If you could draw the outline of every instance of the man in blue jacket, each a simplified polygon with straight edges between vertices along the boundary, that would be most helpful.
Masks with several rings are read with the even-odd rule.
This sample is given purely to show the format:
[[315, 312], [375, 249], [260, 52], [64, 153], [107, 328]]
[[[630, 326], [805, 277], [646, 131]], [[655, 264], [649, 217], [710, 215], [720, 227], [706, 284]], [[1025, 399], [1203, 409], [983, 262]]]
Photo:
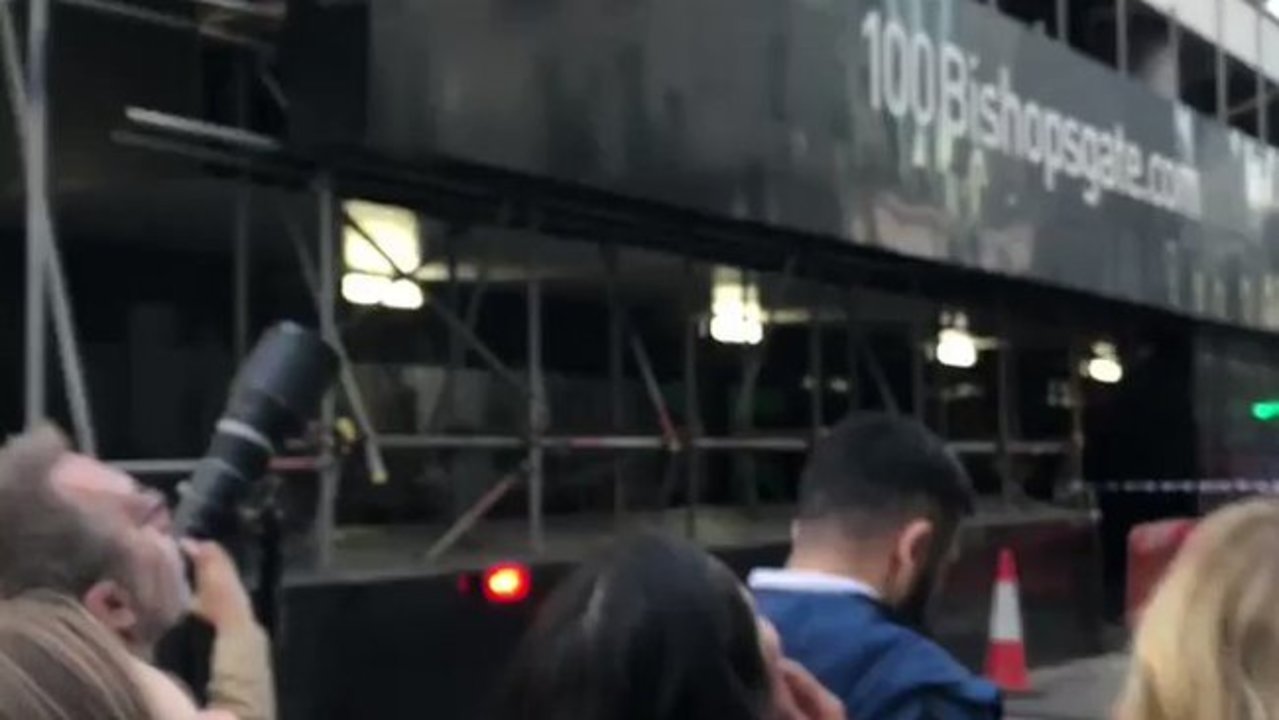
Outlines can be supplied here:
[[939, 439], [915, 421], [881, 414], [857, 413], [842, 422], [815, 446], [802, 476], [792, 552], [784, 569], [756, 569], [748, 579], [760, 608], [780, 632], [785, 653], [809, 669], [844, 702], [849, 717], [858, 720], [992, 720], [1002, 716], [1000, 693], [993, 685], [971, 674], [921, 631], [927, 605], [954, 558], [959, 524], [972, 510], [972, 486], [964, 469]]

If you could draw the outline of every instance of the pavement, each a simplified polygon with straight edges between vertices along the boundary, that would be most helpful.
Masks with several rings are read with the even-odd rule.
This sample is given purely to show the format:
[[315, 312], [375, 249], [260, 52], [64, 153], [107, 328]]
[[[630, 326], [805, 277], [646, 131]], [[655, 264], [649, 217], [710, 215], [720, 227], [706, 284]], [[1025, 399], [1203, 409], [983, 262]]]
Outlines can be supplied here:
[[1125, 654], [1111, 654], [1076, 661], [1031, 672], [1034, 692], [1023, 696], [1008, 697], [1006, 701], [1006, 720], [1111, 720], [1113, 706], [1119, 695], [1124, 681], [1128, 659]]

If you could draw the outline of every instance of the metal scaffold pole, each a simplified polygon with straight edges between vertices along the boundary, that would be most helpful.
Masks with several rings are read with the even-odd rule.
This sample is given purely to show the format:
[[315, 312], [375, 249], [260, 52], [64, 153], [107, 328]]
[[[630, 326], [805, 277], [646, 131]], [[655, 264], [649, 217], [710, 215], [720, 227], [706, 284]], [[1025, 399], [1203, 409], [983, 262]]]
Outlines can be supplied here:
[[85, 452], [95, 455], [97, 450], [82, 362], [75, 336], [74, 322], [65, 275], [57, 248], [49, 199], [48, 165], [47, 70], [49, 23], [47, 3], [41, 8], [32, 7], [29, 28], [28, 78], [24, 82], [15, 27], [10, 5], [0, 1], [0, 44], [3, 48], [5, 75], [27, 188], [27, 327], [26, 354], [27, 376], [26, 418], [28, 427], [42, 421], [46, 414], [46, 299], [50, 301], [69, 406], [78, 446]]
[[[610, 425], [613, 433], [620, 436], [624, 428], [623, 405], [624, 344], [625, 326], [619, 288], [617, 247], [612, 246], [601, 247], [607, 284], [606, 289], [609, 313], [607, 361], [608, 365]], [[615, 454], [612, 461], [613, 501], [614, 522], [619, 522], [626, 510], [624, 462], [620, 454]]]
[[810, 422], [814, 442], [821, 437], [825, 424], [825, 395], [826, 385], [824, 359], [823, 327], [819, 321], [821, 302], [816, 302], [811, 305], [808, 332], [809, 345], [808, 350], [810, 384]]
[[[337, 226], [338, 212], [331, 178], [326, 175], [320, 178], [317, 191], [319, 218], [318, 226], [319, 310], [323, 337], [332, 345], [337, 343], [336, 308], [336, 275], [335, 261], [338, 251]], [[320, 488], [315, 525], [315, 542], [320, 568], [326, 568], [332, 565], [340, 465], [330, 435], [336, 424], [336, 394], [331, 389], [324, 397], [321, 412], [322, 430], [325, 436], [321, 453]]]
[[698, 505], [701, 492], [701, 459], [698, 443], [702, 438], [698, 381], [696, 304], [691, 290], [696, 286], [695, 268], [691, 260], [686, 259], [684, 292], [683, 353], [685, 424], [687, 439], [685, 444], [687, 474], [686, 478], [687, 494], [685, 517], [685, 533], [690, 538], [696, 538]]
[[31, 0], [28, 4], [28, 29], [26, 97], [24, 123], [25, 133], [25, 165], [26, 277], [25, 416], [27, 426], [31, 428], [46, 418], [46, 338], [45, 271], [48, 227], [44, 220], [48, 209], [47, 150], [47, 46], [51, 0]]
[[[250, 321], [250, 283], [253, 185], [247, 174], [236, 184], [232, 224], [233, 292], [233, 323], [232, 328], [234, 356], [238, 362], [243, 360], [249, 351]], [[237, 126], [247, 129], [249, 123], [248, 74], [247, 62], [241, 58], [236, 64], [234, 86]]]
[[544, 548], [543, 506], [545, 449], [542, 444], [542, 437], [546, 429], [547, 415], [545, 400], [545, 382], [542, 353], [542, 284], [531, 264], [527, 288], [529, 388], [528, 402], [529, 426], [528, 472], [529, 476], [528, 503], [529, 535], [531, 550], [539, 554]]

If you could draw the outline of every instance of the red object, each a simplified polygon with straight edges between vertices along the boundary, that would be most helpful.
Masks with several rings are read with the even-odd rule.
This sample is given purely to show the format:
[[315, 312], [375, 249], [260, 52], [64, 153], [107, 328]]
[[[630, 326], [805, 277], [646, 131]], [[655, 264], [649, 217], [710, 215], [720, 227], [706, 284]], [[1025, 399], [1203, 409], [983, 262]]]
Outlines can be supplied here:
[[1125, 603], [1127, 620], [1130, 629], [1135, 628], [1142, 608], [1198, 522], [1189, 518], [1178, 518], [1141, 524], [1133, 527], [1129, 534], [1127, 552], [1126, 595]]
[[514, 604], [524, 601], [530, 594], [532, 585], [531, 574], [527, 566], [519, 563], [508, 562], [493, 565], [484, 572], [482, 585], [485, 598], [491, 603], [500, 604]]
[[1008, 582], [1017, 585], [1019, 581], [1015, 558], [1011, 550], [1007, 548], [1002, 548], [998, 556], [998, 561], [996, 578], [996, 582]]
[[1014, 555], [1010, 549], [1000, 550], [994, 587], [990, 626], [990, 638], [985, 667], [985, 676], [1003, 690], [1012, 693], [1029, 692], [1031, 688], [1027, 664], [1020, 606], [1017, 570]]

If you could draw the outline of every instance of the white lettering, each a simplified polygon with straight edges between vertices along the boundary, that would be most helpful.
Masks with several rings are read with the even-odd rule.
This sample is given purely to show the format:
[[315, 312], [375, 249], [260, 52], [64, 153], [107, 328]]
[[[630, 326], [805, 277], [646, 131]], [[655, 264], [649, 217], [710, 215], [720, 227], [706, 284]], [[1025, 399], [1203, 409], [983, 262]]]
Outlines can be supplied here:
[[870, 102], [872, 109], [878, 111], [882, 110], [882, 98], [881, 79], [883, 74], [882, 65], [882, 49], [880, 27], [880, 15], [878, 11], [868, 13], [862, 24], [862, 35], [868, 49], [869, 69], [869, 85]]
[[1029, 102], [1024, 106], [1021, 137], [1022, 156], [1033, 165], [1038, 164], [1043, 158], [1042, 131], [1041, 112], [1039, 106], [1033, 102]]
[[[1202, 215], [1201, 179], [1197, 168], [1145, 149], [1129, 140], [1121, 123], [1105, 129], [1018, 94], [1011, 69], [1003, 64], [982, 73], [980, 59], [949, 40], [939, 40], [922, 31], [909, 31], [901, 19], [875, 9], [864, 15], [860, 31], [869, 62], [867, 89], [872, 109], [887, 112], [896, 119], [912, 122], [911, 159], [918, 164], [932, 141], [940, 158], [950, 158], [953, 144], [967, 139], [983, 174], [986, 162], [977, 160], [984, 151], [995, 152], [1037, 166], [1047, 190], [1056, 190], [1059, 176], [1082, 183], [1081, 199], [1090, 206], [1098, 205], [1104, 193], [1111, 192], [1195, 218]], [[950, 169], [950, 162], [938, 162], [938, 169]], [[976, 168], [969, 167], [970, 180]]]
[[909, 48], [905, 30], [899, 22], [889, 22], [886, 27], [883, 38], [884, 96], [887, 109], [894, 116], [900, 119], [907, 111], [910, 98]]
[[913, 80], [912, 107], [917, 125], [924, 128], [932, 123], [936, 107], [937, 79], [937, 71], [933, 46], [928, 36], [919, 32], [913, 38], [911, 55], [912, 67], [909, 75]]
[[1046, 189], [1055, 190], [1056, 184], [1056, 174], [1061, 170], [1064, 163], [1064, 154], [1062, 136], [1062, 118], [1056, 111], [1048, 110], [1044, 113], [1043, 130], [1043, 152], [1044, 156], [1043, 171], [1043, 179]]
[[941, 64], [941, 83], [940, 136], [943, 144], [947, 145], [964, 136], [969, 132], [969, 108], [968, 69], [963, 56], [955, 46], [949, 43], [943, 46]]

